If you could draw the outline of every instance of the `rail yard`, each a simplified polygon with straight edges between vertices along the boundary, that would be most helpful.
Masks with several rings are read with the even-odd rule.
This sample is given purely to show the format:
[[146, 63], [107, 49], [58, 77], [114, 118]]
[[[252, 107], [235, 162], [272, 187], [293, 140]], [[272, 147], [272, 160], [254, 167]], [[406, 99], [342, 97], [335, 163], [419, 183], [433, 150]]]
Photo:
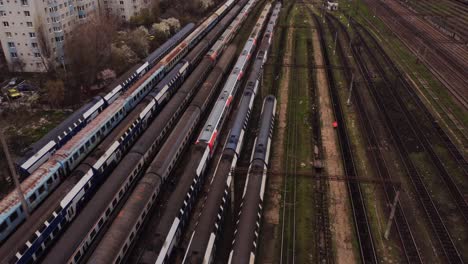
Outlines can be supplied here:
[[468, 2], [464, 0], [419, 1], [383, 0], [228, 0], [220, 2], [201, 22], [187, 24], [139, 64], [135, 66], [108, 87], [108, 91], [93, 98], [32, 146], [27, 154], [14, 162], [19, 185], [0, 201], [0, 262], [6, 263], [288, 263], [468, 263], [468, 30]]

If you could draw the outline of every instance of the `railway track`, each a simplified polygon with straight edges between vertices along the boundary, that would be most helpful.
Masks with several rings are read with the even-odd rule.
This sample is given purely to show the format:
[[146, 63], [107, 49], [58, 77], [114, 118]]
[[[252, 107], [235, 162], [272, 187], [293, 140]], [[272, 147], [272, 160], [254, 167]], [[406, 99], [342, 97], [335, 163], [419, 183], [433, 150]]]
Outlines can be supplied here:
[[[434, 147], [431, 143], [433, 137], [440, 137], [445, 145], [444, 146], [450, 153], [452, 157], [456, 162], [461, 171], [462, 175], [467, 175], [468, 164], [461, 154], [450, 140], [447, 140], [447, 136], [434, 120], [428, 111], [422, 104], [409, 85], [404, 79], [400, 78], [401, 74], [393, 63], [383, 50], [366, 30], [358, 25], [354, 25], [364, 34], [373, 41], [375, 47], [387, 66], [392, 71], [388, 75], [384, 73], [383, 65], [379, 67], [388, 85], [394, 85], [395, 89], [390, 89], [393, 95], [408, 119], [409, 123], [412, 127], [414, 132], [418, 137], [429, 155], [433, 163], [439, 171], [441, 177], [449, 189], [466, 223], [468, 223], [468, 206], [461, 191], [447, 169], [444, 161], [437, 154]], [[412, 101], [416, 107], [417, 111], [423, 113], [425, 118], [430, 121], [432, 126], [428, 127], [423, 125], [424, 120], [419, 118], [409, 105]], [[389, 75], [398, 77], [401, 83], [395, 82], [390, 79]], [[404, 90], [409, 96], [404, 98], [397, 90]], [[430, 134], [429, 132], [431, 128], [435, 128], [435, 134]], [[373, 54], [372, 57], [377, 58]]]
[[[381, 112], [383, 113], [402, 156], [402, 160], [413, 184], [413, 186], [419, 199], [430, 222], [433, 231], [437, 237], [446, 259], [452, 263], [461, 263], [463, 262], [443, 219], [440, 214], [438, 209], [435, 204], [420, 173], [415, 165], [409, 157], [410, 149], [419, 145], [423, 146], [423, 143], [416, 133], [415, 128], [404, 105], [398, 99], [391, 89], [378, 89], [379, 82], [375, 80], [375, 72], [373, 72], [374, 78], [371, 77], [370, 70], [370, 65], [366, 65], [365, 58], [370, 60], [377, 71], [381, 79], [388, 82], [385, 78], [385, 72], [376, 57], [375, 53], [367, 44], [364, 38], [359, 31], [355, 31], [360, 45], [361, 46], [353, 45], [353, 53], [367, 82], [371, 92], [372, 96]], [[392, 87], [392, 83], [387, 83], [386, 87]], [[394, 103], [391, 99], [400, 103]]]
[[[296, 226], [296, 185], [297, 181], [296, 177], [297, 169], [297, 162], [296, 158], [297, 154], [297, 122], [296, 105], [299, 100], [297, 95], [298, 91], [290, 86], [289, 88], [287, 116], [288, 124], [286, 139], [285, 143], [287, 147], [286, 148], [285, 171], [288, 173], [284, 180], [283, 200], [282, 219], [281, 246], [280, 263], [295, 263]], [[293, 42], [295, 46], [297, 42], [296, 38]]]
[[[332, 248], [332, 237], [330, 228], [329, 205], [329, 186], [325, 171], [317, 164], [315, 172], [317, 179], [315, 183], [315, 223], [316, 227], [315, 238], [315, 250], [316, 260], [322, 263], [334, 263]], [[309, 78], [311, 83], [309, 84], [311, 101], [310, 106], [311, 119], [313, 144], [311, 147], [314, 151], [314, 162], [323, 162], [323, 158], [324, 149], [322, 143], [322, 137], [320, 120], [319, 101], [317, 90], [317, 86], [314, 78]], [[314, 68], [315, 62], [313, 54], [313, 48], [312, 39], [307, 39], [308, 63], [309, 68]]]
[[[360, 117], [362, 127], [368, 146], [367, 148], [369, 152], [374, 170], [385, 183], [382, 185], [384, 192], [387, 204], [392, 204], [399, 187], [389, 182], [392, 178], [383, 156], [377, 135], [373, 124], [379, 121], [369, 119], [370, 115], [365, 107], [364, 100], [361, 94], [359, 84], [355, 83], [353, 102], [356, 104], [357, 113]], [[407, 263], [424, 263], [414, 237], [414, 233], [409, 224], [404, 211], [399, 201], [396, 205], [394, 220]], [[340, 32], [337, 41], [337, 53], [346, 67], [345, 74], [347, 81], [352, 79], [352, 73], [349, 66], [351, 62], [345, 51], [351, 40], [349, 33], [341, 22], [338, 21], [334, 16], [327, 14], [326, 17], [330, 32]], [[342, 40], [342, 35], [346, 44]]]
[[[359, 247], [361, 261], [367, 263], [377, 263], [378, 259], [371, 230], [363, 195], [359, 182], [347, 182], [348, 192], [350, 196], [351, 206], [355, 228], [357, 240]], [[327, 67], [326, 73], [328, 78], [329, 86], [334, 113], [336, 120], [339, 125], [337, 127], [341, 152], [346, 176], [358, 177], [356, 167], [348, 135], [345, 121], [343, 116], [339, 97], [331, 67]], [[314, 19], [320, 38], [321, 48], [325, 65], [331, 65], [325, 40], [324, 31], [319, 18], [312, 10], [308, 9], [309, 13]]]
[[408, 2], [399, 0], [400, 3], [415, 13], [415, 15], [419, 15], [432, 24], [443, 33], [456, 40], [467, 43], [468, 39], [468, 20], [465, 18], [468, 14], [468, 8], [456, 1], [448, 0], [442, 1], [436, 1], [432, 0], [428, 1], [410, 1]]
[[468, 52], [464, 46], [454, 44], [446, 37], [426, 23], [421, 21], [416, 18], [409, 22], [405, 18], [397, 19], [404, 12], [402, 7], [397, 3], [390, 4], [386, 2], [385, 4], [380, 1], [364, 1], [371, 7], [375, 9], [382, 19], [382, 20], [415, 54], [420, 54], [418, 57], [428, 65], [430, 69], [447, 88], [456, 100], [464, 109], [468, 109], [468, 102], [466, 88], [468, 84], [465, 77], [468, 58]]

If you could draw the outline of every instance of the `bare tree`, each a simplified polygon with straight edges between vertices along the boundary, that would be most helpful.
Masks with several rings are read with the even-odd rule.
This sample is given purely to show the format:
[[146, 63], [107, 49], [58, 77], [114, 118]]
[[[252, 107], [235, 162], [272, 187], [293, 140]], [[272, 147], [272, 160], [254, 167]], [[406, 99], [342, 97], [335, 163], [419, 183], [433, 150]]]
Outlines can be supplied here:
[[47, 37], [47, 33], [43, 23], [38, 19], [35, 24], [36, 26], [36, 32], [40, 54], [43, 65], [45, 68], [48, 73], [51, 67], [51, 66], [55, 68], [51, 58], [52, 58], [52, 51]]
[[24, 72], [26, 64], [21, 58], [15, 58], [12, 62], [12, 71], [17, 72]]
[[53, 107], [58, 107], [63, 105], [65, 94], [65, 89], [64, 82], [61, 80], [50, 80], [45, 83], [47, 94], [47, 100], [49, 104]]
[[86, 91], [96, 80], [98, 73], [105, 68], [110, 58], [112, 41], [115, 36], [117, 23], [113, 17], [107, 17], [103, 16], [99, 17], [96, 16], [88, 18], [86, 23], [78, 26], [73, 30], [73, 35], [67, 38], [64, 45], [67, 67], [69, 74], [70, 85], [75, 88], [75, 92], [71, 95], [74, 97], [78, 95], [82, 89]]

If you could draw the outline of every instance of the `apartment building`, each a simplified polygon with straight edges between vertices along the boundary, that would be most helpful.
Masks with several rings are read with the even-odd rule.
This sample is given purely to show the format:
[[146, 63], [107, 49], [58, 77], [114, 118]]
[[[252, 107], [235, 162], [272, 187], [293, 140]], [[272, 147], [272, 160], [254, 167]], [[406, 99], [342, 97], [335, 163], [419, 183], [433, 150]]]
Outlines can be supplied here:
[[99, 7], [98, 0], [0, 0], [0, 40], [8, 66], [11, 71], [42, 72], [46, 70], [47, 60], [53, 61], [58, 65], [63, 64], [65, 60], [63, 47], [64, 41], [71, 32], [75, 26], [85, 21], [87, 17], [97, 14]]
[[111, 14], [116, 16], [122, 19], [127, 21], [134, 16], [138, 16], [142, 9], [151, 7], [152, 0], [101, 0], [101, 8], [105, 14]]

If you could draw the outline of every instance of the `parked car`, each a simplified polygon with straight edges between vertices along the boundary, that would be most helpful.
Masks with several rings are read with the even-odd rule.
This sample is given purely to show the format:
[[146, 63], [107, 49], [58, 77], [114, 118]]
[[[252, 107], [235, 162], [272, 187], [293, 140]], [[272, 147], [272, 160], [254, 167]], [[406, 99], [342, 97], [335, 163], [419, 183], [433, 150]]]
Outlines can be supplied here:
[[20, 92], [28, 91], [32, 91], [37, 90], [36, 87], [30, 84], [25, 82], [24, 80], [23, 82], [18, 85], [17, 88]]
[[12, 99], [16, 99], [21, 97], [23, 95], [15, 88], [10, 88], [12, 89], [8, 89], [8, 96]]
[[18, 79], [19, 78], [16, 77], [12, 78], [8, 84], [9, 86], [13, 86], [16, 85], [16, 84], [18, 80]]

